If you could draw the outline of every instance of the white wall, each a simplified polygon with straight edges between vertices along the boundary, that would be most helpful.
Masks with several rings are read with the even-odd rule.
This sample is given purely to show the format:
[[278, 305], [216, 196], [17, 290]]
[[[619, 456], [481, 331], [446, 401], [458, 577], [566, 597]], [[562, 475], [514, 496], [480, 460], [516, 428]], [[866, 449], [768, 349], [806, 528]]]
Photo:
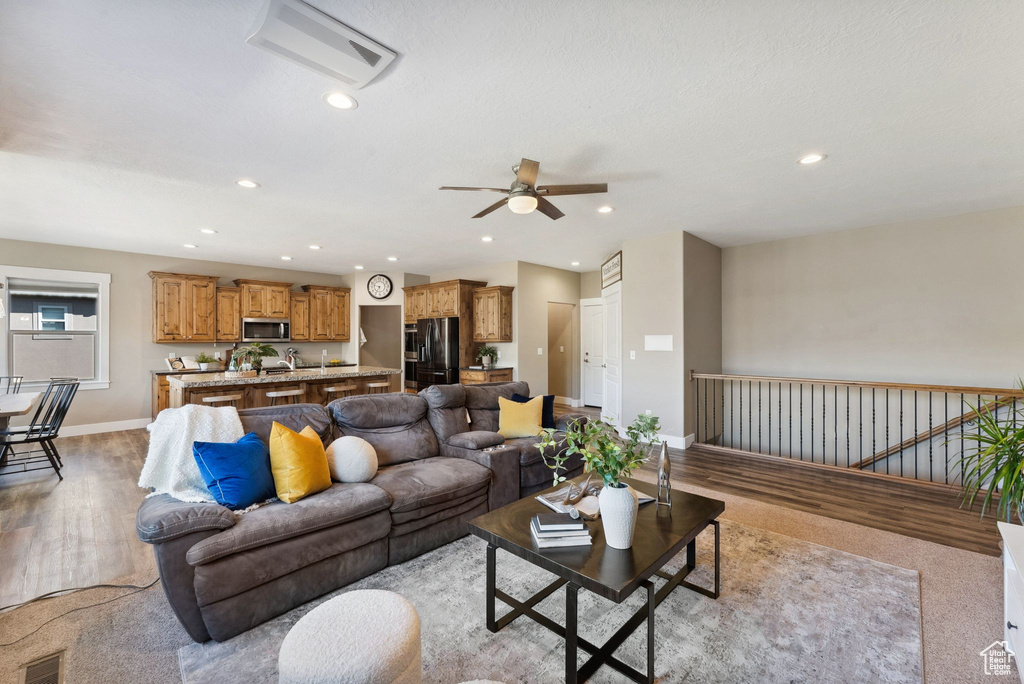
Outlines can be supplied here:
[[1011, 387], [1024, 371], [1024, 288], [1019, 281], [1024, 250], [1024, 206], [926, 221], [887, 225], [723, 249], [723, 366], [726, 372], [804, 377]]

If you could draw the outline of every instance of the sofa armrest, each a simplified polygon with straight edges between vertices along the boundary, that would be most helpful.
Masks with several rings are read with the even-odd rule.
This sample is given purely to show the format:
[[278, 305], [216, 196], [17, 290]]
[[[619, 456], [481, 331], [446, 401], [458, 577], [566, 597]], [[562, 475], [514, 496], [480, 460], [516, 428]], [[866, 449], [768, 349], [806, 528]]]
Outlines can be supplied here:
[[441, 444], [441, 455], [450, 458], [460, 458], [478, 463], [492, 472], [488, 495], [488, 510], [493, 510], [518, 500], [520, 484], [520, 456], [518, 447], [509, 445], [497, 446], [490, 451], [476, 450], [456, 446], [449, 444]]
[[188, 503], [179, 501], [165, 494], [145, 499], [139, 508], [136, 522], [138, 538], [145, 543], [158, 544], [200, 531], [212, 530], [218, 531], [232, 527], [235, 523], [235, 515], [227, 508], [215, 503]]
[[492, 447], [500, 445], [504, 443], [504, 437], [497, 432], [485, 431], [469, 431], [453, 435], [447, 439], [448, 444], [457, 447], [473, 450], [479, 450], [488, 447]]
[[565, 432], [571, 422], [578, 421], [582, 427], [588, 420], [588, 416], [581, 414], [574, 414], [571, 413], [558, 416], [555, 420], [555, 430]]

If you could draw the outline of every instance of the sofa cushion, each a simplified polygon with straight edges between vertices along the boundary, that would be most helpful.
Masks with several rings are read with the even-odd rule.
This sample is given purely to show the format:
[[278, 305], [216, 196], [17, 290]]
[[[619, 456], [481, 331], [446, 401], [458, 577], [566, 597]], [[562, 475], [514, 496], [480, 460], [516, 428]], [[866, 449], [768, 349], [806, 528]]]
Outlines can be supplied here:
[[331, 486], [331, 476], [323, 443], [312, 428], [307, 426], [297, 433], [275, 421], [271, 434], [270, 445], [270, 461], [273, 478], [278, 498], [287, 503], [294, 503]]
[[465, 408], [465, 388], [461, 385], [433, 385], [423, 390], [419, 393], [428, 403], [428, 418], [431, 425], [440, 442], [444, 443], [453, 435], [465, 432], [470, 429], [468, 414]]
[[383, 490], [370, 484], [355, 483], [351, 484], [335, 484], [324, 491], [291, 504], [275, 502], [239, 516], [234, 526], [199, 542], [188, 551], [186, 558], [190, 565], [198, 566], [241, 551], [263, 546], [370, 515], [391, 506], [391, 500]]
[[355, 396], [337, 400], [329, 404], [329, 412], [335, 423], [334, 436], [350, 435], [359, 437], [370, 443], [376, 451], [379, 466], [392, 465], [437, 456], [439, 452], [438, 440], [427, 418], [427, 401], [418, 395], [391, 393], [393, 394]]
[[466, 405], [470, 418], [470, 426], [472, 430], [497, 431], [499, 423], [499, 414], [498, 397], [511, 398], [513, 394], [529, 396], [529, 385], [523, 381], [514, 382], [464, 386], [466, 397]]
[[390, 509], [393, 523], [407, 523], [415, 519], [433, 516], [435, 520], [444, 519], [445, 515], [438, 515], [444, 510], [456, 508], [486, 494], [491, 476], [490, 470], [476, 463], [464, 459], [437, 457], [382, 468], [370, 483], [386, 491], [391, 500]]
[[[554, 415], [554, 403], [555, 395], [543, 395], [541, 426], [545, 429], [555, 429], [556, 425]], [[515, 394], [510, 398], [517, 403], [526, 403], [531, 401], [531, 397], [525, 396], [519, 394]]]
[[[534, 463], [543, 461], [541, 451], [537, 446], [541, 441], [542, 437], [526, 437], [510, 439], [505, 440], [505, 444], [515, 446], [519, 449], [520, 455], [520, 464], [525, 466]], [[556, 449], [549, 448], [544, 454], [550, 460], [557, 453], [564, 451], [568, 446], [565, 440], [564, 433], [556, 432], [552, 435], [558, 441]]]
[[326, 408], [318, 404], [293, 404], [295, 405], [238, 410], [238, 414], [245, 432], [255, 432], [263, 442], [269, 444], [273, 423], [277, 422], [297, 432], [307, 426], [311, 426], [326, 446], [331, 440], [332, 422]]
[[249, 432], [236, 442], [221, 443], [197, 441], [193, 442], [193, 455], [204, 481], [218, 503], [232, 510], [243, 509], [274, 497], [276, 492], [272, 474], [268, 447], [255, 433]]
[[541, 425], [543, 406], [543, 397], [538, 397], [522, 404], [499, 396], [499, 426], [498, 433], [507, 439], [535, 436], [541, 435], [543, 430]]
[[446, 443], [453, 446], [473, 450], [478, 450], [499, 445], [504, 442], [504, 437], [497, 432], [479, 431], [470, 431], [454, 435], [448, 438]]

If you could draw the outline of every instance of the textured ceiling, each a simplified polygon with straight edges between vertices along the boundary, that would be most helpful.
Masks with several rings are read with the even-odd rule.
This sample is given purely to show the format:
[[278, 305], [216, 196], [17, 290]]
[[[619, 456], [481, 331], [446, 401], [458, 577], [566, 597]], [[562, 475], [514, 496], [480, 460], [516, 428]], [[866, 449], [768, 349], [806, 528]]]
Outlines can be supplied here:
[[[359, 109], [342, 113], [320, 99], [335, 83], [245, 43], [263, 3], [219, 0], [4, 0], [0, 5], [0, 237], [335, 272], [383, 268], [393, 253], [404, 271], [419, 273], [515, 258], [564, 268], [575, 259], [591, 270], [627, 236], [684, 229], [722, 246], [789, 236], [1024, 204], [1024, 4], [1016, 0], [689, 2], [520, 1], [514, 3], [314, 0], [313, 5], [400, 53], [382, 78], [355, 94]], [[610, 194], [559, 198], [554, 202], [568, 215], [559, 221], [502, 210], [476, 221], [469, 217], [497, 198], [488, 194], [439, 192], [439, 184], [508, 186], [512, 165], [523, 155], [541, 161], [541, 183], [609, 181]], [[830, 156], [816, 167], [800, 167], [794, 159], [812, 149]], [[263, 183], [258, 190], [241, 190], [232, 182], [243, 175]], [[617, 210], [601, 216], [594, 210], [607, 201]], [[220, 230], [216, 237], [198, 234], [200, 226]]]

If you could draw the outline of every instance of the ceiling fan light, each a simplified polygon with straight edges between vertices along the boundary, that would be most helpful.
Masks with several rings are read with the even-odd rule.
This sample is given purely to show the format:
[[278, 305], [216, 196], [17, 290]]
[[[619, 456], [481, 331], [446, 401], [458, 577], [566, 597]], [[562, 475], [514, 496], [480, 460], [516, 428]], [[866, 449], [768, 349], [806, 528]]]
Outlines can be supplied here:
[[508, 201], [508, 207], [513, 213], [520, 214], [528, 214], [535, 210], [538, 204], [537, 198], [532, 195], [524, 194], [510, 197]]

